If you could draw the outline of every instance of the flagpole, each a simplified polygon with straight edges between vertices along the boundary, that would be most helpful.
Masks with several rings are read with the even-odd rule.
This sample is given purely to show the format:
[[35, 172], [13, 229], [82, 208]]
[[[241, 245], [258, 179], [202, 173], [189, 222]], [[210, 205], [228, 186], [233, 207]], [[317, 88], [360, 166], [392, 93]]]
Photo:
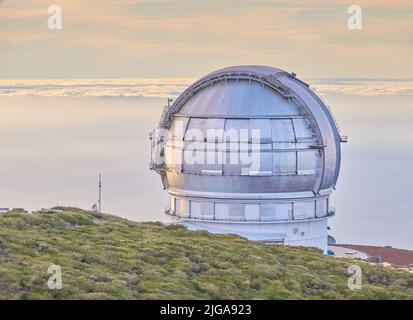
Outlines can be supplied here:
[[102, 184], [101, 179], [101, 172], [99, 175], [99, 192], [98, 207], [98, 211], [100, 214], [101, 210], [101, 206], [102, 202], [101, 195]]

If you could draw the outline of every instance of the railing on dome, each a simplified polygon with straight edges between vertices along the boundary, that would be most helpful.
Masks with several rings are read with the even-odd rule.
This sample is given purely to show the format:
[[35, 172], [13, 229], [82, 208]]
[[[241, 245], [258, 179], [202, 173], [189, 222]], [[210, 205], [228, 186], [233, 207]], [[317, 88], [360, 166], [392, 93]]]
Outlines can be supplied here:
[[169, 208], [171, 207], [166, 207], [164, 211], [165, 214], [174, 218], [181, 220], [195, 221], [204, 222], [209, 222], [213, 221], [220, 222], [230, 222], [228, 223], [237, 222], [261, 222], [265, 223], [278, 222], [301, 221], [308, 221], [329, 218], [335, 215], [335, 209], [330, 209], [325, 216], [317, 217], [317, 216], [306, 218], [300, 219], [296, 218], [288, 219], [249, 219], [241, 218], [221, 219], [213, 217], [212, 218], [198, 217], [186, 217], [177, 215]]
[[312, 88], [311, 88], [316, 94], [316, 98], [318, 98], [322, 102], [329, 112], [332, 118], [337, 130], [338, 134], [340, 138], [340, 142], [346, 143], [347, 141], [348, 143], [348, 137], [347, 135], [343, 135], [342, 132], [341, 128], [338, 123], [330, 106], [330, 105], [327, 104], [323, 97], [319, 93], [316, 89]]

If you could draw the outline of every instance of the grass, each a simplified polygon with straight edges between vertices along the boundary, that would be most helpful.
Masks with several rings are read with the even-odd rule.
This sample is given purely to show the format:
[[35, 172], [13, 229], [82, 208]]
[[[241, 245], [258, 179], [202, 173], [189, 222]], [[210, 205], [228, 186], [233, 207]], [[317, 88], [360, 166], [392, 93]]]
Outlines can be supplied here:
[[[360, 262], [326, 256], [315, 249], [264, 244], [247, 240], [235, 235], [213, 235], [203, 231], [190, 231], [179, 225], [166, 226], [159, 223], [136, 223], [114, 216], [90, 212], [74, 208], [60, 208], [61, 212], [53, 213], [39, 212], [31, 215], [21, 210], [0, 215], [0, 299], [413, 299], [413, 274]], [[362, 290], [350, 290], [347, 286], [348, 276], [347, 269], [350, 264], [359, 264], [363, 272]], [[63, 286], [62, 290], [49, 290], [47, 284], [50, 275], [47, 271], [51, 264], [61, 265]]]

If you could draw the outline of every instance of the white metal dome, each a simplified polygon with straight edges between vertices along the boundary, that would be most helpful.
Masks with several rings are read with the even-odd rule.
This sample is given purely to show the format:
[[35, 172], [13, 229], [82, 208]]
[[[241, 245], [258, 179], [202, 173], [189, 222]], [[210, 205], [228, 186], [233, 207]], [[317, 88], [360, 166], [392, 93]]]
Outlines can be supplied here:
[[255, 240], [313, 246], [325, 249], [327, 242], [327, 218], [335, 213], [328, 199], [337, 181], [340, 165], [340, 144], [343, 140], [330, 111], [317, 95], [304, 83], [291, 74], [276, 68], [260, 66], [236, 66], [215, 71], [198, 80], [180, 95], [173, 104], [165, 109], [157, 131], [152, 134], [152, 154], [151, 168], [160, 173], [165, 187], [171, 195], [171, 204], [166, 213], [191, 228], [201, 228], [220, 233], [236, 233]]

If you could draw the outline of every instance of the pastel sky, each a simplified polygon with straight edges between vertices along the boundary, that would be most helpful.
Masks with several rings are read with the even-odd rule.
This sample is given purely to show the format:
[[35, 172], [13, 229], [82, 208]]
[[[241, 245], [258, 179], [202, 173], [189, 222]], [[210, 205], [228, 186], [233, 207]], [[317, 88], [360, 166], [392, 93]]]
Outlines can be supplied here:
[[[197, 77], [212, 70], [229, 65], [244, 64], [261, 64], [274, 66], [295, 72], [302, 78], [348, 77], [379, 78], [413, 78], [413, 0], [358, 0], [354, 1], [336, 0], [262, 0], [258, 1], [244, 0], [93, 0], [89, 1], [73, 0], [0, 0], [0, 79], [59, 78], [185, 77]], [[353, 4], [360, 5], [363, 11], [363, 30], [349, 30], [347, 26], [347, 8]], [[54, 4], [60, 5], [63, 11], [63, 30], [48, 30], [48, 7]]]

